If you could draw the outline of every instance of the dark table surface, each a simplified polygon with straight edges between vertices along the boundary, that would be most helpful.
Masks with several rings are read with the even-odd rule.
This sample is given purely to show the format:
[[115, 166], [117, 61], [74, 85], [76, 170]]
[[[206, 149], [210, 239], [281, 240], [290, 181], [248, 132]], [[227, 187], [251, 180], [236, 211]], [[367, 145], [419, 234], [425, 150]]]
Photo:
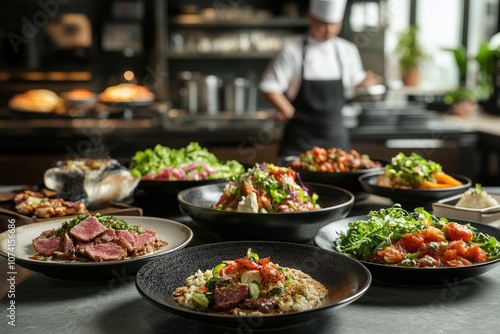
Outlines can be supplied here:
[[[327, 317], [315, 318], [296, 326], [268, 331], [262, 331], [251, 323], [241, 322], [238, 328], [219, 327], [178, 316], [157, 307], [142, 298], [135, 286], [134, 276], [117, 276], [103, 282], [73, 282], [53, 279], [17, 266], [15, 297], [8, 297], [7, 270], [7, 260], [0, 256], [1, 302], [0, 332], [5, 333], [159, 333], [318, 333], [442, 333], [495, 333], [500, 326], [500, 266], [482, 275], [459, 282], [452, 282], [437, 286], [408, 286], [392, 285], [374, 281], [366, 293], [355, 302], [337, 310]], [[163, 206], [157, 206], [154, 202], [144, 206], [144, 215], [161, 216], [187, 224], [194, 232], [194, 238], [188, 247], [203, 243], [219, 241], [215, 236], [203, 231], [192, 221], [180, 213], [172, 199], [163, 199]], [[392, 205], [388, 199], [372, 195], [354, 205], [351, 216], [365, 214], [372, 210]], [[8, 324], [9, 302], [15, 300], [15, 328]]]

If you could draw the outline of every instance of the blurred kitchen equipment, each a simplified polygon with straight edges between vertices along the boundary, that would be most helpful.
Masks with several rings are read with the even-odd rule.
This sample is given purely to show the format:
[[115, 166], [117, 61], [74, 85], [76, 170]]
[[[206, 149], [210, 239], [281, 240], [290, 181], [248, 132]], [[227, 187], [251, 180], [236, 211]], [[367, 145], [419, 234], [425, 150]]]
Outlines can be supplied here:
[[201, 76], [201, 73], [195, 72], [183, 71], [178, 74], [179, 83], [179, 87], [178, 91], [179, 97], [180, 108], [185, 110], [192, 114], [196, 113], [198, 110], [198, 82]]
[[233, 79], [226, 82], [224, 91], [225, 97], [225, 110], [232, 111], [236, 114], [240, 115], [249, 110], [250, 86], [250, 80], [240, 77], [238, 77]]
[[199, 96], [198, 94], [199, 99], [198, 100], [199, 106], [198, 110], [213, 115], [220, 111], [221, 90], [222, 90], [223, 83], [222, 79], [214, 75], [207, 75], [202, 77], [198, 82]]
[[367, 87], [362, 87], [357, 90], [356, 95], [352, 100], [353, 101], [379, 101], [384, 100], [387, 92], [387, 90], [386, 86], [382, 84], [377, 84], [379, 85], [375, 85]]

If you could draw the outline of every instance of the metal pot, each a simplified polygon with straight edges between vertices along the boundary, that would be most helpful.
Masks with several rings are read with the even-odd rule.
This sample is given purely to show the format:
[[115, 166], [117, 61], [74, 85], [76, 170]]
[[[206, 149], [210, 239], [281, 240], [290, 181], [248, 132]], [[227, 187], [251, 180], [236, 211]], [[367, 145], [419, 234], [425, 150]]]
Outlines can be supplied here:
[[220, 111], [221, 92], [223, 84], [222, 79], [214, 75], [208, 75], [202, 77], [198, 82], [198, 104], [199, 102], [198, 109], [200, 111], [206, 112], [211, 115], [215, 114]]
[[193, 114], [198, 112], [199, 108], [199, 102], [198, 104], [199, 94], [198, 83], [201, 77], [201, 74], [197, 72], [190, 72], [186, 71], [178, 73], [179, 81], [179, 89], [178, 91], [180, 108], [185, 110]]
[[225, 88], [225, 108], [227, 111], [231, 111], [237, 114], [242, 114], [246, 111], [248, 111], [249, 105], [249, 80], [240, 77], [232, 80], [226, 83]]

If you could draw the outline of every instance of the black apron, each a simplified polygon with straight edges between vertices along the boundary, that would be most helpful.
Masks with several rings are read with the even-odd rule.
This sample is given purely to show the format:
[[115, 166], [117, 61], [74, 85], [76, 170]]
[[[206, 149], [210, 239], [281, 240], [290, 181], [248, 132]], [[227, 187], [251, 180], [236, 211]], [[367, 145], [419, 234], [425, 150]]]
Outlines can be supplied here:
[[[344, 89], [342, 79], [322, 80], [304, 80], [304, 68], [305, 54], [307, 43], [307, 37], [304, 37], [301, 73], [301, 85], [298, 93], [292, 104], [295, 108], [295, 113], [286, 125], [278, 154], [282, 157], [293, 156], [311, 149], [315, 146], [326, 148], [332, 148], [336, 147], [346, 150], [350, 150], [350, 140], [348, 130], [343, 126], [341, 110], [345, 103]], [[340, 73], [342, 74], [342, 64], [340, 60], [337, 44], [334, 43], [335, 50], [339, 64]]]

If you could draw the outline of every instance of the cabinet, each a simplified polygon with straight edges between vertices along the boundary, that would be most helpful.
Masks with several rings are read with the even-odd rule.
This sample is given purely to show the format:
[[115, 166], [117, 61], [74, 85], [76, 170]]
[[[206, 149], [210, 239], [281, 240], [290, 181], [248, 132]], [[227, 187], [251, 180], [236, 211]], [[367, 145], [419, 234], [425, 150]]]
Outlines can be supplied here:
[[259, 110], [269, 106], [255, 93], [261, 73], [280, 49], [287, 38], [305, 32], [308, 25], [305, 16], [308, 4], [297, 1], [275, 1], [271, 3], [263, 1], [219, 1], [208, 3], [200, 2], [183, 6], [169, 3], [168, 12], [166, 49], [164, 54], [170, 74], [169, 81], [169, 92], [173, 107], [183, 108], [182, 97], [179, 92], [186, 72], [208, 75], [214, 75], [220, 78], [222, 83], [219, 95], [220, 101], [220, 110], [230, 110], [225, 102], [223, 87], [237, 78], [246, 78], [250, 92], [248, 108]]

